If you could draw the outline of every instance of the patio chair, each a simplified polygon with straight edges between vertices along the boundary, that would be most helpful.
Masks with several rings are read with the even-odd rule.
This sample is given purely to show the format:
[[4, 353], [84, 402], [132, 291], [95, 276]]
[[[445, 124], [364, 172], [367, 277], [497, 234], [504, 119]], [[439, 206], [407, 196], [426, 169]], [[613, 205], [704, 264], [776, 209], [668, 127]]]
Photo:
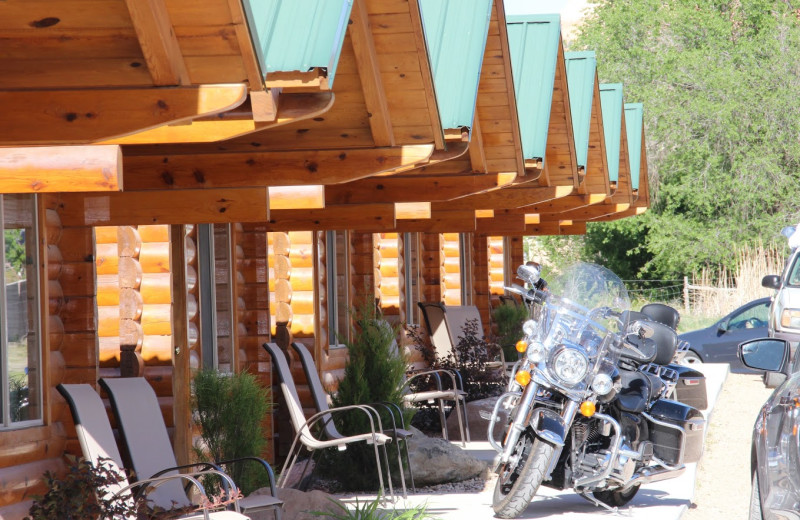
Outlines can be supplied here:
[[[444, 312], [444, 320], [452, 346], [456, 346], [461, 338], [468, 323], [473, 322], [477, 324], [477, 331], [483, 338], [483, 330], [481, 317], [478, 308], [473, 305], [468, 305], [464, 306], [443, 306]], [[499, 349], [499, 355], [500, 359], [497, 361], [488, 361], [486, 364], [487, 369], [505, 369], [505, 361], [502, 349]], [[457, 355], [457, 351], [454, 348], [453, 352]]]
[[[381, 497], [386, 497], [383, 474], [383, 466], [379, 452], [379, 446], [383, 451], [390, 495], [394, 501], [394, 497], [385, 444], [393, 439], [389, 436], [384, 434], [382, 424], [379, 416], [374, 408], [364, 405], [354, 405], [331, 408], [323, 412], [317, 412], [306, 420], [302, 407], [285, 354], [276, 343], [264, 343], [263, 347], [270, 354], [274, 367], [277, 371], [283, 396], [294, 428], [296, 433], [280, 475], [279, 486], [285, 482], [303, 447], [312, 452], [328, 448], [346, 449], [348, 444], [362, 442], [373, 445], [378, 474]], [[358, 409], [367, 416], [370, 426], [370, 432], [337, 438], [325, 438], [324, 425], [334, 414]]]
[[[412, 488], [414, 488], [413, 475], [410, 464], [407, 441], [412, 435], [411, 431], [405, 429], [402, 412], [399, 407], [390, 403], [364, 403], [374, 407], [380, 407], [386, 410], [392, 426], [382, 432], [391, 436], [397, 447], [400, 478], [403, 489], [403, 496], [407, 499], [407, 491], [403, 466], [401, 458], [401, 443], [405, 453], [405, 457], [409, 470]], [[329, 412], [328, 394], [324, 389], [314, 362], [313, 358], [307, 348], [302, 343], [292, 342], [291, 347], [298, 354], [306, 377], [317, 412]], [[325, 433], [327, 438], [344, 438], [345, 436], [338, 431], [331, 417], [327, 417], [324, 424]], [[400, 426], [396, 426], [399, 420]]]
[[[84, 458], [96, 466], [103, 460], [115, 472], [124, 477], [122, 461], [103, 402], [93, 387], [87, 384], [58, 384], [57, 389], [66, 400], [72, 413], [77, 435]], [[224, 479], [230, 479], [221, 472], [213, 470], [184, 474], [172, 474], [149, 479], [141, 479], [131, 486], [125, 477], [118, 483], [95, 491], [105, 497], [128, 501], [132, 505], [135, 498], [149, 496], [168, 487], [174, 487], [183, 493], [184, 501], [179, 505], [193, 505], [187, 499], [181, 483], [192, 484], [201, 496], [205, 497], [205, 492], [197, 477], [214, 473]], [[234, 503], [236, 511], [212, 511], [206, 508], [198, 512], [191, 513], [181, 518], [185, 520], [249, 520], [239, 512], [238, 503]], [[132, 492], [134, 487], [140, 488], [137, 493]], [[229, 487], [233, 487], [233, 482], [228, 480]], [[124, 520], [136, 520], [134, 516]]]
[[[99, 380], [100, 385], [109, 396], [111, 407], [119, 428], [121, 439], [127, 448], [135, 474], [143, 478], [159, 476], [165, 472], [165, 468], [174, 468], [178, 466], [155, 392], [145, 378], [104, 378]], [[266, 461], [256, 457], [246, 457], [248, 462], [261, 464], [268, 473], [271, 494], [252, 494], [239, 500], [239, 506], [245, 514], [272, 508], [277, 520], [281, 518], [282, 501], [276, 497], [275, 481], [272, 469]], [[182, 504], [188, 501], [185, 491], [177, 486], [165, 487], [154, 497], [154, 503], [163, 508], [172, 503]], [[218, 461], [213, 464], [219, 467], [235, 461]]]

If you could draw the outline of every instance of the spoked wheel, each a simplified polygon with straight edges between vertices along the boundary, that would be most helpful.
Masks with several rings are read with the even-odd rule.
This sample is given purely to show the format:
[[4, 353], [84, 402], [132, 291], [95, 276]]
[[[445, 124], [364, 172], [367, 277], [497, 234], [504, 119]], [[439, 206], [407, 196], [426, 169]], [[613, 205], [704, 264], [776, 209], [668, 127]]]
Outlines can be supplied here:
[[612, 507], [620, 507], [626, 505], [635, 496], [638, 491], [640, 486], [637, 485], [626, 491], [614, 490], [594, 491], [593, 495], [596, 499], [605, 504]]
[[553, 446], [533, 436], [528, 430], [521, 435], [510, 461], [501, 468], [494, 492], [493, 499], [493, 508], [497, 517], [502, 518], [514, 518], [525, 510], [534, 496], [544, 478], [554, 452]]

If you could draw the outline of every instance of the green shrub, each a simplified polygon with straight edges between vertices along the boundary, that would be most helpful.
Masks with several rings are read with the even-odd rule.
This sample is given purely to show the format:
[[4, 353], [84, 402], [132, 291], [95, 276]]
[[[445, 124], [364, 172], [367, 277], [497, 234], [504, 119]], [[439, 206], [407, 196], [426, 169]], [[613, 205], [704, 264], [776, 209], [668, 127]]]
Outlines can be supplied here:
[[[193, 407], [195, 423], [201, 428], [201, 440], [195, 444], [195, 453], [200, 461], [222, 461], [245, 457], [260, 457], [267, 443], [262, 428], [262, 424], [271, 407], [269, 391], [260, 386], [255, 376], [248, 373], [228, 374], [212, 370], [201, 370], [195, 375]], [[268, 484], [266, 473], [260, 465], [251, 461], [229, 465], [226, 469], [244, 495]]]
[[380, 496], [374, 500], [362, 504], [356, 499], [355, 507], [351, 510], [339, 502], [331, 500], [332, 505], [337, 508], [337, 512], [321, 511], [314, 511], [308, 512], [312, 515], [337, 520], [426, 520], [436, 518], [427, 512], [427, 506], [423, 505], [417, 506], [402, 510], [398, 510], [394, 508], [390, 511], [383, 510], [378, 508], [380, 504]]
[[[340, 339], [348, 348], [349, 358], [336, 393], [331, 396], [335, 407], [357, 404], [380, 403], [393, 403], [403, 411], [402, 388], [408, 363], [404, 352], [394, 344], [399, 330], [385, 322], [380, 311], [373, 304], [364, 304], [353, 311], [353, 328], [350, 341]], [[354, 490], [375, 489], [378, 480], [373, 446], [362, 443], [350, 444], [345, 452], [328, 450], [320, 462], [320, 472], [337, 478], [345, 488]], [[361, 434], [369, 431], [369, 421], [363, 412], [355, 411], [336, 415], [336, 425], [339, 432], [345, 435]], [[393, 464], [392, 476], [399, 476], [396, 459], [391, 452], [397, 448], [392, 443], [388, 445], [390, 464]], [[381, 412], [381, 419], [384, 429], [391, 427], [391, 419], [383, 409], [377, 407]], [[405, 425], [409, 424], [414, 410], [405, 409]]]
[[505, 303], [493, 308], [492, 315], [493, 322], [497, 324], [497, 337], [496, 342], [503, 348], [504, 356], [506, 361], [512, 361], [518, 359], [518, 353], [515, 348], [515, 343], [523, 337], [522, 326], [528, 316], [528, 312], [525, 306]]

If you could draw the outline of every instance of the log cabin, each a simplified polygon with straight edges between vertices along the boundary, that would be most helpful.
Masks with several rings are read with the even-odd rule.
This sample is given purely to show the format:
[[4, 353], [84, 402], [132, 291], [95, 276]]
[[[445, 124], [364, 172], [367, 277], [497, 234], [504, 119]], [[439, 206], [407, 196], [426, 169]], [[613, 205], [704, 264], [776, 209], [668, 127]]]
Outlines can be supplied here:
[[[650, 206], [641, 104], [623, 104], [622, 85], [600, 85], [593, 53], [564, 53], [557, 16], [505, 16], [502, 0], [5, 0], [0, 7], [0, 220], [4, 231], [3, 282], [0, 286], [0, 377], [0, 519], [22, 519], [36, 494], [44, 493], [43, 473], [65, 471], [63, 455], [80, 453], [68, 407], [55, 390], [57, 383], [96, 383], [99, 377], [145, 376], [155, 388], [180, 462], [190, 460], [193, 431], [189, 402], [192, 371], [202, 367], [251, 372], [270, 388], [273, 374], [261, 343], [301, 341], [309, 347], [326, 384], [335, 384], [348, 358], [339, 338], [348, 334], [348, 309], [361, 298], [375, 298], [387, 319], [418, 325], [417, 301], [477, 305], [488, 327], [491, 308], [523, 259], [523, 236], [583, 234], [589, 222], [637, 216]], [[273, 442], [265, 457], [275, 460], [292, 429], [279, 413], [264, 425]]]

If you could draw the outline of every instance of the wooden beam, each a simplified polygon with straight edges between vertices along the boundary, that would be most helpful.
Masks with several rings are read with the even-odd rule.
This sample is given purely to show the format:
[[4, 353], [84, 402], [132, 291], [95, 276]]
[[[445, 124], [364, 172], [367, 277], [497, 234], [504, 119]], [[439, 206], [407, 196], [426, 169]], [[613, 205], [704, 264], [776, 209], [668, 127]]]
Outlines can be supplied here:
[[239, 50], [246, 73], [250, 92], [255, 91], [264, 90], [264, 84], [265, 74], [261, 71], [257, 56], [255, 52], [253, 40], [249, 28], [241, 0], [228, 0], [228, 5], [231, 15], [231, 19], [236, 35]]
[[482, 134], [480, 128], [479, 118], [477, 109], [475, 112], [473, 122], [473, 126], [470, 132], [470, 138], [469, 153], [470, 161], [473, 171], [478, 172], [488, 172], [488, 169]]
[[122, 155], [120, 147], [115, 145], [96, 145], [92, 146], [0, 148], [0, 193], [21, 193], [118, 191], [122, 189]]
[[562, 220], [584, 221], [591, 220], [625, 211], [630, 208], [630, 203], [606, 203], [589, 206], [557, 214], [554, 218]]
[[547, 187], [540, 186], [524, 187], [515, 187], [510, 187], [439, 203], [435, 203], [435, 207], [442, 210], [467, 209], [503, 209], [516, 208], [565, 196], [572, 192], [572, 188], [563, 186]]
[[154, 85], [160, 86], [189, 85], [191, 82], [164, 0], [126, 0], [126, 4]]
[[395, 219], [427, 219], [431, 217], [431, 209], [430, 202], [408, 202], [404, 203], [395, 203]]
[[365, 0], [355, 0], [351, 12], [351, 23], [348, 29], [352, 44], [369, 118], [369, 123], [374, 141], [377, 146], [393, 146], [395, 143], [389, 108], [383, 84], [370, 22]]
[[474, 210], [458, 210], [456, 211], [432, 211], [431, 218], [427, 219], [413, 219], [397, 221], [395, 229], [398, 232], [471, 232], [475, 230], [476, 226], [476, 219]]
[[270, 123], [276, 120], [279, 105], [278, 101], [280, 94], [280, 89], [272, 88], [274, 89], [253, 91], [250, 92], [250, 102], [253, 121], [257, 123]]
[[478, 234], [490, 236], [502, 235], [510, 233], [521, 232], [525, 231], [525, 215], [499, 211], [495, 211], [494, 217], [490, 219], [478, 219], [475, 233]]
[[271, 211], [266, 227], [266, 231], [292, 231], [327, 230], [389, 231], [395, 228], [395, 211], [394, 204], [365, 204], [363, 205], [328, 205], [323, 209], [289, 210], [279, 210]]
[[75, 90], [50, 90], [0, 91], [0, 104], [3, 108], [2, 121], [0, 128], [0, 144], [8, 145], [87, 144], [130, 134], [169, 123], [177, 123], [230, 110], [244, 102], [247, 96], [247, 90], [245, 84], [230, 84], [167, 88], [127, 88]]
[[148, 130], [106, 141], [107, 143], [126, 144], [194, 143], [212, 142], [230, 139], [303, 120], [311, 119], [325, 113], [333, 106], [335, 95], [331, 92], [308, 94], [281, 94], [275, 118], [270, 122], [259, 122], [255, 120], [249, 100], [238, 107], [212, 116], [200, 117], [186, 124], [176, 125], [164, 125]]
[[191, 388], [191, 352], [189, 346], [189, 332], [187, 294], [188, 287], [187, 260], [185, 226], [173, 224], [170, 228], [170, 269], [172, 276], [173, 297], [172, 308], [172, 345], [173, 349], [172, 362], [172, 390], [174, 396], [180, 396], [173, 406], [175, 455], [180, 465], [191, 463], [192, 429], [190, 398]]
[[325, 207], [325, 186], [319, 185], [305, 185], [301, 186], [276, 186], [268, 188], [269, 202], [270, 210], [307, 209], [320, 209]]
[[[537, 213], [541, 215], [553, 215], [552, 220], [563, 218], [569, 218], [559, 216], [564, 212], [603, 203], [611, 200], [604, 194], [588, 194], [584, 195], [574, 193], [566, 196], [521, 207], [520, 210], [529, 213]], [[544, 216], [542, 220], [548, 220]]]
[[428, 161], [433, 151], [433, 144], [400, 146], [388, 148], [294, 151], [281, 152], [277, 151], [242, 153], [215, 153], [176, 155], [131, 156], [125, 158], [126, 190], [147, 190], [296, 185], [311, 184], [322, 185], [353, 181], [381, 173], [408, 170]]
[[59, 215], [64, 226], [108, 226], [158, 224], [217, 223], [244, 222], [264, 222], [269, 218], [268, 197], [266, 188], [248, 188], [243, 189], [191, 190], [151, 192], [125, 192], [106, 194], [62, 194], [59, 206]]
[[575, 222], [570, 225], [560, 225], [559, 222], [546, 222], [541, 224], [531, 225], [526, 225], [524, 235], [538, 236], [549, 235], [580, 235], [586, 233], [586, 222]]
[[502, 187], [509, 184], [516, 176], [516, 172], [493, 174], [462, 174], [425, 176], [400, 174], [386, 177], [372, 177], [348, 183], [330, 185], [326, 191], [326, 202], [335, 204], [379, 202], [388, 202], [446, 201]]

